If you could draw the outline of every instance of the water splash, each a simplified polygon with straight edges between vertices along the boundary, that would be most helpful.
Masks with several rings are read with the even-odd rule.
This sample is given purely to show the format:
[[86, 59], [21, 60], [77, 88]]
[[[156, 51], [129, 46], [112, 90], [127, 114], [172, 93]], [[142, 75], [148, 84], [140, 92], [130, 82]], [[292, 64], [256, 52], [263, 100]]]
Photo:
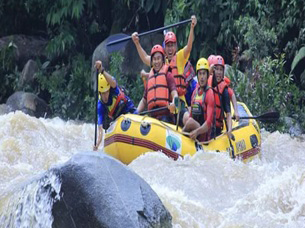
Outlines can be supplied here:
[[20, 191], [15, 191], [8, 197], [6, 202], [2, 202], [2, 211], [1, 215], [0, 220], [1, 227], [10, 228], [40, 228], [42, 227], [47, 228], [51, 228], [53, 223], [52, 210], [53, 204], [55, 201], [60, 199], [59, 195], [61, 183], [57, 175], [52, 173], [48, 173], [40, 180], [27, 185]]
[[[133, 162], [129, 166], [151, 185], [173, 217], [173, 224], [174, 228], [208, 227], [304, 227], [305, 221], [305, 141], [301, 138], [292, 138], [287, 134], [282, 134], [278, 132], [270, 133], [262, 130], [262, 157], [247, 164], [230, 159], [227, 154], [212, 152], [200, 152], [192, 157], [186, 156], [184, 160], [173, 161], [161, 153], [148, 153], [140, 157]], [[82, 124], [71, 121], [64, 121], [58, 118], [50, 119], [34, 118], [20, 112], [16, 112], [0, 116], [0, 221], [1, 227], [40, 227], [51, 227], [52, 216], [50, 210], [53, 198], [47, 196], [51, 193], [43, 190], [42, 186], [53, 186], [50, 191], [55, 195], [59, 192], [60, 184], [55, 180], [43, 183], [31, 182], [33, 178], [49, 169], [53, 165], [67, 161], [74, 154], [80, 151], [92, 149], [94, 134], [94, 124]], [[26, 183], [31, 183], [29, 186], [22, 188]]]

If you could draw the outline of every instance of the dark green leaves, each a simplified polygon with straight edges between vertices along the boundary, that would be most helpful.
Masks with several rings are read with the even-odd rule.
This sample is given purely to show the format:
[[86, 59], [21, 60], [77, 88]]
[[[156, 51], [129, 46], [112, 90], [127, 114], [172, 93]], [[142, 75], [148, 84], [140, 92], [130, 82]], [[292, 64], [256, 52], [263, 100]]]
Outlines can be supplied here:
[[[296, 56], [294, 57], [291, 67], [291, 72], [293, 72], [296, 67], [300, 62], [301, 64], [301, 61], [305, 59], [305, 47], [302, 47], [298, 52]], [[305, 67], [304, 68], [305, 70]]]

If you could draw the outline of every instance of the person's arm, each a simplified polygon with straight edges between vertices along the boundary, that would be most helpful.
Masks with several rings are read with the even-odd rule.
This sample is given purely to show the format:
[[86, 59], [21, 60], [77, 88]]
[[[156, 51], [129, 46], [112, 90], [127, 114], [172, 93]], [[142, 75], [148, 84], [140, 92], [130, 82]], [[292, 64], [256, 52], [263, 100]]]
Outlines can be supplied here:
[[137, 111], [138, 113], [142, 112], [145, 108], [147, 104], [147, 100], [143, 97], [139, 103], [137, 109]]
[[178, 97], [177, 89], [176, 88], [176, 84], [173, 76], [169, 71], [166, 76], [168, 87], [172, 98], [172, 102], [169, 104], [168, 108], [172, 114], [173, 113], [174, 113], [176, 109], [175, 103], [174, 100], [175, 102], [175, 97]]
[[132, 35], [132, 39], [136, 47], [138, 53], [143, 63], [150, 67], [151, 61], [151, 55], [150, 57], [142, 47], [139, 41], [139, 37], [137, 32], [134, 32]]
[[97, 143], [94, 147], [93, 145], [93, 151], [97, 151], [102, 141], [103, 137], [103, 131], [104, 133], [103, 125], [99, 125], [98, 128], [98, 138]]
[[110, 74], [105, 71], [105, 69], [103, 69], [102, 64], [103, 63], [99, 60], [95, 62], [95, 66], [97, 70], [98, 69], [100, 73], [102, 73], [105, 77], [105, 78], [109, 84], [111, 88], [115, 88], [117, 85], [116, 80], [114, 80], [114, 79]]
[[111, 88], [116, 88], [117, 84], [116, 80], [114, 80], [114, 79], [109, 73], [104, 70], [104, 73], [103, 74], [108, 82]]
[[172, 101], [169, 105], [168, 108], [172, 114], [173, 113], [174, 113], [176, 108], [175, 104], [174, 100], [175, 102], [175, 97], [179, 98], [178, 97], [178, 95], [177, 90], [172, 90], [171, 93]]
[[197, 22], [196, 16], [194, 15], [190, 18], [192, 19], [191, 28], [190, 26], [190, 31], [187, 44], [184, 48], [184, 58], [187, 59], [190, 54], [190, 52], [191, 52], [194, 39], [194, 27], [196, 26]]

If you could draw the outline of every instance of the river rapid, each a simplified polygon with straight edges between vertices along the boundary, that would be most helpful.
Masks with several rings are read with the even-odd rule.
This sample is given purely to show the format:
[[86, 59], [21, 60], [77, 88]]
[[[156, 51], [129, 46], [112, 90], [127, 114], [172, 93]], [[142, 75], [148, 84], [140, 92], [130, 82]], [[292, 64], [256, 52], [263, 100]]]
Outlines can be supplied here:
[[[234, 161], [225, 154], [213, 152], [199, 152], [195, 156], [176, 161], [171, 160], [161, 153], [147, 153], [134, 161], [128, 166], [145, 180], [153, 188], [173, 217], [173, 228], [204, 227], [305, 227], [305, 141], [301, 138], [292, 138], [287, 134], [282, 134], [278, 132], [270, 133], [262, 130], [262, 157], [246, 164], [240, 161]], [[52, 203], [45, 192], [39, 192], [37, 184], [27, 184], [53, 166], [67, 161], [73, 154], [91, 150], [94, 138], [94, 125], [62, 120], [58, 118], [51, 119], [33, 118], [18, 111], [0, 116], [0, 227], [52, 227], [51, 207]], [[59, 193], [60, 183], [51, 175], [40, 184], [53, 186], [54, 191]]]

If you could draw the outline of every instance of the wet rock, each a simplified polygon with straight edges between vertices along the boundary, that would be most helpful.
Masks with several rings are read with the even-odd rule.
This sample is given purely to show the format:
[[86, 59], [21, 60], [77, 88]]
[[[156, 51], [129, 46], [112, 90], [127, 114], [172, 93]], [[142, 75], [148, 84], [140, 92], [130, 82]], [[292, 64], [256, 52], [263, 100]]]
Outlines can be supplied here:
[[284, 120], [285, 125], [286, 125], [288, 129], [289, 127], [289, 134], [294, 137], [298, 137], [302, 135], [303, 131], [303, 130], [299, 122], [298, 122], [294, 119], [290, 117], [285, 117]]
[[31, 88], [33, 88], [34, 85], [33, 85], [35, 77], [35, 75], [38, 71], [38, 66], [36, 62], [31, 59], [25, 64], [25, 65], [20, 76], [18, 84], [19, 89], [21, 90], [26, 87], [28, 86]]
[[0, 107], [0, 115], [6, 114], [9, 113], [9, 107], [5, 104], [1, 104]]
[[61, 182], [60, 199], [54, 203], [52, 211], [54, 219], [52, 228], [92, 227], [96, 228], [105, 227], [125, 228], [142, 227], [171, 227], [171, 216], [162, 203], [156, 194], [146, 182], [126, 166], [105, 154], [92, 153], [87, 153], [77, 154], [69, 161], [61, 167], [55, 168], [50, 171], [60, 175]]
[[[137, 50], [131, 38], [130, 41], [118, 52], [125, 58], [121, 66], [120, 66], [122, 74], [127, 76], [133, 78], [137, 77], [142, 69], [149, 70], [149, 69], [141, 60], [137, 52]], [[111, 41], [114, 36], [119, 36], [116, 34], [111, 36], [106, 39], [99, 45], [98, 45], [93, 54], [92, 61], [92, 81], [94, 82], [96, 77], [95, 73], [94, 64], [96, 60], [102, 60], [103, 65], [107, 71], [110, 67], [110, 54], [107, 49], [106, 45], [110, 39]], [[156, 34], [144, 36], [140, 38], [140, 42], [144, 50], [150, 55], [151, 48], [156, 44], [162, 44], [163, 38], [163, 34]], [[116, 77], [120, 77], [120, 75], [112, 75]]]
[[13, 47], [14, 57], [17, 64], [21, 69], [25, 64], [26, 64], [29, 59], [34, 59], [38, 58], [43, 59], [41, 60], [46, 59], [45, 47], [46, 47], [48, 41], [39, 37], [22, 35], [11, 35], [13, 36], [8, 36], [0, 38], [0, 49], [7, 48], [8, 46]]
[[8, 98], [6, 103], [9, 107], [9, 111], [13, 111], [20, 110], [29, 115], [37, 117], [44, 117], [49, 115], [50, 111], [48, 106], [46, 102], [34, 94], [25, 92], [17, 91], [19, 92], [16, 92]]

